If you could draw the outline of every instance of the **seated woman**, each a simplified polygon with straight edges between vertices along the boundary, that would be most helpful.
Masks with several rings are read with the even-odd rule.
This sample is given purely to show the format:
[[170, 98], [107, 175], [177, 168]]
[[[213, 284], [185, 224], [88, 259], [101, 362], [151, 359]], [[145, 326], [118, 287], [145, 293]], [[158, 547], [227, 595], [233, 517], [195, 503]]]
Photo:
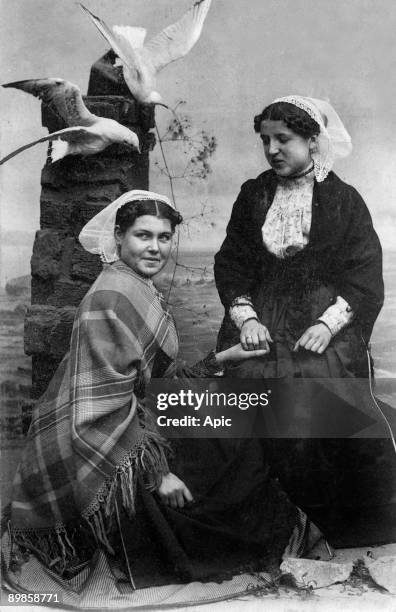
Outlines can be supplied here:
[[[151, 376], [174, 375], [173, 363], [178, 353], [178, 338], [172, 317], [151, 279], [163, 268], [170, 254], [173, 232], [181, 217], [166, 197], [146, 191], [131, 191], [123, 195], [93, 218], [80, 233], [80, 241], [88, 251], [99, 254], [107, 265], [82, 301], [75, 318], [69, 352], [64, 358], [47, 390], [36, 406], [22, 459], [14, 483], [9, 530], [12, 537], [14, 566], [33, 553], [47, 568], [66, 577], [76, 575], [98, 547], [116, 559], [125, 555], [137, 586], [229, 576], [245, 567], [264, 569], [280, 561], [283, 553], [301, 555], [321, 535], [269, 477], [259, 446], [232, 441], [186, 440], [177, 445], [171, 473], [167, 460], [168, 444], [156, 431], [143, 402], [145, 387]], [[264, 350], [246, 351], [238, 344], [216, 354], [212, 353], [192, 368], [180, 371], [183, 376], [212, 376], [226, 363], [264, 354]]]
[[[372, 365], [368, 345], [374, 323], [382, 307], [384, 296], [381, 247], [367, 207], [358, 192], [332, 172], [334, 160], [349, 154], [352, 147], [350, 138], [335, 110], [325, 101], [298, 96], [288, 96], [274, 101], [254, 118], [254, 128], [262, 140], [265, 156], [271, 168], [243, 184], [233, 208], [225, 239], [215, 258], [215, 280], [225, 313], [218, 340], [218, 348], [222, 351], [239, 340], [246, 349], [266, 348], [267, 355], [227, 365], [226, 376], [246, 378], [283, 379], [282, 388], [290, 390], [289, 400], [297, 415], [308, 415], [319, 394], [313, 382], [298, 386], [295, 379], [337, 379], [338, 402], [331, 401], [330, 412], [340, 408], [339, 414], [367, 403], [376, 411], [367, 384], [360, 386], [366, 390], [350, 403], [347, 378], [368, 378]], [[358, 463], [359, 448], [376, 455], [389, 452], [391, 465], [395, 461], [389, 440], [371, 441], [346, 440], [298, 443], [305, 453], [301, 462], [306, 475], [304, 488], [296, 468], [296, 444], [281, 439], [273, 443], [272, 463], [276, 454], [288, 476], [287, 491], [296, 493], [295, 499], [301, 504], [306, 490], [305, 501], [317, 506], [324, 505], [331, 513], [339, 503], [366, 503], [378, 488], [378, 478], [362, 489], [362, 478], [346, 477], [346, 467]], [[322, 470], [314, 489], [312, 472]], [[308, 417], [306, 438], [310, 435], [311, 421]], [[336, 493], [335, 480], [344, 485]], [[357, 544], [346, 537], [344, 544]], [[295, 436], [291, 422], [290, 437]], [[386, 426], [384, 438], [390, 436]], [[368, 537], [365, 530], [361, 542]]]
[[334, 109], [324, 101], [296, 96], [289, 96], [275, 101], [255, 117], [254, 128], [262, 139], [265, 155], [271, 169], [244, 183], [233, 209], [225, 240], [215, 258], [215, 275], [217, 287], [226, 312], [219, 340], [220, 347], [229, 346], [239, 339], [245, 348], [266, 348], [270, 351], [266, 357], [231, 367], [233, 372], [240, 369], [252, 376], [256, 369], [265, 377], [305, 376], [312, 377], [335, 377], [367, 375], [366, 347], [376, 318], [383, 304], [382, 251], [368, 209], [355, 189], [342, 181], [331, 171], [335, 158], [347, 155], [351, 149], [350, 138]]

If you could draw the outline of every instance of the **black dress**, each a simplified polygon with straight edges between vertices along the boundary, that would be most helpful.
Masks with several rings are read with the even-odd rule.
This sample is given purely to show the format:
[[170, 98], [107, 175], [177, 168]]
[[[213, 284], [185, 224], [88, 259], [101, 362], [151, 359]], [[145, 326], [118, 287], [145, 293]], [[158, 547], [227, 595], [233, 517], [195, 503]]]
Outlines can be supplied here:
[[[237, 296], [249, 295], [259, 319], [268, 329], [273, 340], [267, 356], [229, 365], [225, 375], [238, 378], [283, 379], [290, 388], [289, 401], [300, 405], [301, 411], [311, 408], [315, 387], [307, 384], [306, 393], [293, 394], [293, 379], [354, 378], [367, 379], [372, 362], [369, 350], [369, 341], [373, 326], [383, 304], [382, 251], [366, 205], [355, 189], [341, 181], [332, 171], [322, 183], [314, 182], [311, 229], [307, 246], [292, 256], [282, 259], [276, 257], [264, 246], [261, 230], [277, 189], [277, 175], [271, 170], [244, 184], [234, 205], [225, 240], [215, 258], [215, 279], [220, 298], [225, 308], [225, 314], [218, 338], [218, 349], [222, 350], [238, 342], [240, 333], [228, 314], [230, 307]], [[264, 441], [274, 470], [295, 502], [301, 506], [335, 544], [346, 545], [363, 543], [366, 536], [373, 543], [387, 539], [383, 534], [354, 536], [357, 515], [362, 514], [364, 502], [377, 496], [378, 505], [389, 502], [390, 492], [383, 494], [391, 482], [379, 479], [378, 457], [394, 473], [394, 454], [389, 440], [297, 440], [280, 439]], [[338, 297], [344, 298], [355, 312], [352, 322], [333, 337], [325, 352], [321, 355], [306, 350], [292, 351], [296, 341]], [[340, 381], [338, 409], [351, 405], [351, 397], [346, 398]], [[367, 382], [364, 402], [371, 402]], [[353, 410], [361, 398], [352, 401]], [[371, 468], [372, 475], [368, 482], [366, 477]]]
[[[132, 521], [121, 509], [121, 530], [134, 581], [138, 588], [177, 582], [206, 581], [222, 582], [241, 572], [270, 571], [279, 567], [284, 553], [297, 557], [309, 552], [321, 538], [321, 532], [289, 498], [282, 489], [277, 478], [271, 475], [265, 449], [259, 440], [241, 439], [206, 439], [182, 438], [171, 440], [172, 455], [169, 460], [170, 471], [179, 477], [191, 491], [194, 499], [183, 508], [174, 509], [162, 503], [156, 493], [148, 492], [142, 482], [138, 482], [136, 516]], [[174, 374], [180, 379], [213, 377], [215, 371], [205, 359], [191, 367], [167, 368], [167, 359], [160, 351], [154, 363], [153, 378]], [[119, 534], [114, 533], [117, 557], [123, 559], [124, 553]], [[146, 409], [144, 418], [152, 419]]]
[[[338, 376], [343, 372], [361, 376], [366, 369], [361, 363], [374, 323], [383, 304], [384, 294], [382, 275], [382, 251], [366, 205], [354, 188], [344, 183], [332, 171], [322, 183], [314, 182], [312, 216], [309, 245], [288, 259], [280, 259], [271, 254], [263, 244], [261, 229], [273, 200], [277, 185], [276, 174], [271, 170], [244, 184], [234, 205], [225, 240], [215, 258], [215, 279], [220, 298], [225, 308], [225, 315], [218, 342], [220, 350], [234, 344], [240, 334], [229, 318], [228, 312], [234, 298], [249, 293], [261, 320], [275, 336], [275, 343], [290, 348], [305, 329], [314, 323], [338, 295], [344, 298], [355, 312], [355, 317], [351, 325], [332, 339], [329, 349], [349, 354], [339, 358], [344, 363], [335, 370], [333, 365], [323, 363], [329, 360], [328, 351], [320, 358], [321, 364], [316, 359], [306, 368], [301, 359], [294, 367], [303, 367], [305, 376]], [[292, 371], [283, 368], [276, 357], [273, 355], [263, 361], [266, 376], [293, 375]], [[278, 366], [266, 366], [274, 357]], [[249, 372], [253, 364], [244, 363]]]

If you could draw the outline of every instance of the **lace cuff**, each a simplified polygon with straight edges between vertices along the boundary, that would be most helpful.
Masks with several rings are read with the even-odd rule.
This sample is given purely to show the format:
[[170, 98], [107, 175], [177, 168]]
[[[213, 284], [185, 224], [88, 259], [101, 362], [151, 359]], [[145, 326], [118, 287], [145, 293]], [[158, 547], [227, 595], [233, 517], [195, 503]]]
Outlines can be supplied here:
[[222, 375], [223, 370], [223, 366], [218, 363], [216, 359], [216, 354], [212, 349], [206, 357], [196, 363], [192, 367], [185, 364], [180, 364], [178, 365], [175, 378], [200, 378], [213, 377]]
[[331, 332], [332, 336], [336, 335], [338, 332], [351, 322], [354, 316], [354, 312], [346, 301], [341, 296], [337, 296], [336, 302], [328, 308], [326, 310], [317, 320], [323, 322], [328, 327]]
[[258, 316], [253, 307], [253, 303], [249, 295], [244, 295], [234, 299], [232, 303], [229, 311], [230, 317], [233, 322], [240, 331], [243, 324], [246, 320], [255, 318], [254, 319], [258, 320]]

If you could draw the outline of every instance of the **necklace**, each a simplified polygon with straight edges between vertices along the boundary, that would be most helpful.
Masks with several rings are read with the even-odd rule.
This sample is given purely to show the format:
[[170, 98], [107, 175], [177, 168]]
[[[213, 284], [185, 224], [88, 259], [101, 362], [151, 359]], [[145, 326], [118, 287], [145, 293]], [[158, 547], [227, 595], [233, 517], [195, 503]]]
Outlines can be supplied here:
[[314, 167], [312, 164], [308, 169], [301, 173], [289, 176], [281, 177], [287, 180], [293, 180], [299, 178], [301, 178], [307, 175], [313, 171]]

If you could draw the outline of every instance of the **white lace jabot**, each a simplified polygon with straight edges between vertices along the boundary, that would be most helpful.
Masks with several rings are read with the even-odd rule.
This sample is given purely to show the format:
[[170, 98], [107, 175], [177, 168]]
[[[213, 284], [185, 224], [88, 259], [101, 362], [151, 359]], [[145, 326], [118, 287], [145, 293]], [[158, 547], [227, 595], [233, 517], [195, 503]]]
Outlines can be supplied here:
[[[292, 179], [278, 177], [278, 184], [272, 204], [268, 211], [262, 230], [263, 241], [267, 249], [277, 257], [281, 259], [291, 257], [301, 250], [309, 243], [312, 215], [312, 203], [314, 183], [314, 169], [303, 176]], [[324, 323], [334, 335], [351, 322], [354, 314], [349, 305], [341, 296], [337, 296], [335, 303], [328, 308], [318, 319]], [[250, 295], [244, 295], [235, 299], [230, 309], [230, 317], [239, 330], [245, 321], [253, 318], [258, 320]]]
[[262, 230], [263, 241], [268, 250], [277, 257], [283, 259], [290, 256], [301, 250], [308, 244], [311, 225], [312, 211], [312, 201], [314, 182], [314, 174], [313, 170], [307, 174], [294, 179], [278, 178], [278, 184], [272, 204], [267, 214]]

